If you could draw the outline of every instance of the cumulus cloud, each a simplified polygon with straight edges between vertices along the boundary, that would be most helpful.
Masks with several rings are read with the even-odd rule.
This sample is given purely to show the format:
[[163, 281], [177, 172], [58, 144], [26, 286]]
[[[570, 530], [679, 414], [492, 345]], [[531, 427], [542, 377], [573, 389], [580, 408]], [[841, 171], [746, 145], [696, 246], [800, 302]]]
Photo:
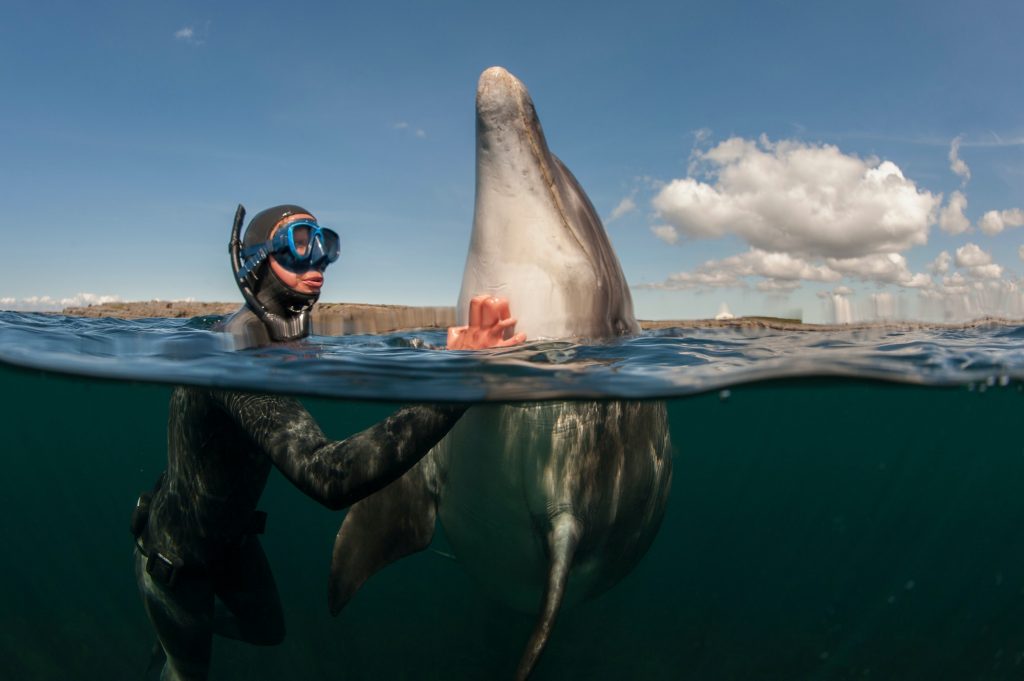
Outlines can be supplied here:
[[1024, 210], [1017, 208], [999, 211], [992, 210], [985, 213], [979, 222], [979, 226], [982, 231], [989, 235], [994, 235], [1003, 231], [1007, 228], [1024, 226]]
[[963, 246], [956, 249], [956, 261], [957, 267], [967, 268], [990, 264], [992, 260], [991, 255], [985, 252], [977, 245], [973, 243], [968, 243]]
[[907, 266], [906, 258], [898, 253], [886, 253], [884, 254], [875, 254], [854, 258], [829, 258], [825, 261], [830, 268], [844, 276], [853, 277], [862, 280], [893, 284], [909, 288], [921, 288], [929, 286], [932, 279], [925, 273], [912, 273]]
[[695, 156], [708, 170], [709, 183], [689, 177], [670, 181], [652, 200], [659, 217], [685, 235], [695, 238], [710, 238], [736, 234], [755, 248], [767, 252], [783, 252], [804, 257], [856, 258], [872, 254], [897, 252], [925, 242], [941, 199], [906, 179], [896, 164], [844, 154], [836, 146], [806, 144], [795, 141], [770, 142], [765, 136], [756, 141], [733, 137], [705, 151], [695, 151]]
[[952, 258], [950, 254], [946, 251], [941, 251], [933, 262], [929, 264], [928, 269], [935, 274], [944, 274], [949, 271]]
[[965, 270], [972, 279], [998, 279], [1002, 277], [1003, 271], [1002, 267], [992, 262], [992, 256], [973, 243], [968, 243], [956, 250], [956, 266]]
[[676, 243], [679, 238], [679, 234], [675, 228], [669, 225], [658, 225], [651, 228], [652, 233], [659, 239], [671, 245]]
[[955, 191], [951, 194], [947, 203], [942, 209], [939, 216], [939, 225], [942, 230], [950, 234], [960, 234], [966, 232], [970, 227], [970, 222], [963, 213], [967, 205], [967, 200], [965, 195], [960, 191]]
[[622, 199], [615, 207], [610, 215], [606, 220], [607, 223], [610, 223], [635, 210], [636, 210], [637, 206], [633, 197], [629, 196]]
[[969, 287], [969, 283], [964, 275], [959, 272], [955, 272], [942, 278], [942, 285], [946, 293], [963, 293], [968, 291]]
[[842, 275], [826, 266], [812, 263], [786, 253], [768, 252], [757, 249], [752, 249], [748, 252], [718, 260], [708, 260], [692, 272], [681, 272], [670, 275], [663, 283], [647, 286], [653, 288], [684, 289], [700, 289], [718, 287], [747, 287], [747, 277], [758, 277], [762, 279], [756, 286], [759, 290], [767, 292], [790, 291], [798, 287], [802, 280], [832, 282], [839, 280]]
[[[972, 231], [964, 188], [971, 176], [970, 168], [959, 156], [961, 137], [951, 141], [949, 154], [950, 168], [963, 182], [961, 189], [950, 193], [947, 200], [915, 184], [892, 162], [846, 154], [834, 146], [790, 141], [772, 142], [763, 136], [756, 140], [737, 138], [695, 146], [688, 175], [656, 187], [652, 202], [659, 224], [650, 228], [656, 237], [672, 245], [686, 239], [738, 237], [750, 246], [746, 253], [708, 261], [690, 271], [676, 273], [649, 288], [700, 290], [727, 287], [786, 294], [808, 281], [835, 285], [835, 289], [819, 293], [828, 316], [839, 322], [862, 318], [886, 318], [909, 313], [909, 301], [916, 299], [925, 317], [961, 320], [985, 314], [1024, 312], [1024, 281], [1011, 281], [992, 255], [973, 242], [939, 253], [923, 272], [911, 271], [904, 251], [926, 242], [932, 224], [954, 236]], [[1011, 227], [1024, 226], [1024, 209], [988, 211], [976, 225], [985, 234], [995, 234]], [[874, 285], [876, 292], [857, 298], [846, 284], [859, 281]], [[1024, 261], [1023, 245], [1017, 251]]]
[[174, 32], [173, 36], [176, 40], [193, 45], [203, 45], [206, 41], [206, 37], [209, 32], [209, 21], [199, 31], [192, 25], [182, 27]]
[[962, 136], [958, 136], [952, 140], [950, 150], [948, 156], [950, 164], [950, 170], [962, 179], [962, 186], [967, 184], [971, 177], [971, 173], [969, 168], [965, 162], [959, 158], [959, 150], [962, 140]]
[[825, 318], [836, 324], [848, 324], [854, 321], [851, 301], [849, 297], [854, 291], [845, 286], [840, 286], [831, 291], [823, 291], [816, 294], [822, 299], [825, 306]]
[[978, 318], [982, 316], [998, 316], [1016, 318], [1024, 317], [1024, 293], [1019, 282], [1005, 279], [972, 279], [959, 271], [942, 278], [940, 285], [931, 290], [922, 292], [921, 299], [923, 316], [951, 321], [961, 321]]
[[759, 292], [766, 293], [789, 293], [801, 287], [800, 280], [764, 279], [763, 279], [756, 284], [756, 288]]
[[870, 296], [871, 317], [875, 319], [892, 319], [896, 317], [897, 311], [897, 301], [891, 292], [883, 291], [884, 292], [875, 293]]
[[61, 298], [54, 298], [48, 295], [27, 297], [19, 299], [12, 297], [6, 297], [0, 298], [0, 309], [19, 311], [59, 311], [67, 307], [79, 307], [114, 302], [124, 302], [123, 297], [116, 295], [102, 295], [90, 293], [78, 293], [73, 296]]

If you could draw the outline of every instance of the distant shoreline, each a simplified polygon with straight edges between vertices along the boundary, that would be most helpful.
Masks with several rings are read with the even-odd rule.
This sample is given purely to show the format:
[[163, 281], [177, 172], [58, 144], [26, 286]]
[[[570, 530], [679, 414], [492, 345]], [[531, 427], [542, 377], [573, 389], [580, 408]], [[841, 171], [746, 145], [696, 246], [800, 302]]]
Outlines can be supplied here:
[[[314, 332], [323, 335], [336, 335], [356, 333], [387, 333], [418, 328], [445, 328], [455, 324], [455, 307], [413, 306], [352, 303], [321, 303], [316, 306], [312, 315]], [[993, 325], [1022, 326], [1024, 321], [997, 317], [986, 317], [967, 322], [950, 323], [903, 321], [870, 322], [846, 324], [807, 324], [798, 320], [764, 316], [754, 316], [729, 319], [640, 320], [641, 327], [646, 330], [681, 327], [770, 329], [784, 331], [843, 331], [869, 329], [911, 330], [929, 328], [957, 329]], [[83, 307], [69, 307], [62, 310], [63, 315], [85, 317], [108, 317], [122, 319], [157, 318], [189, 318], [202, 316], [230, 314], [240, 307], [240, 303], [176, 301], [113, 302]]]

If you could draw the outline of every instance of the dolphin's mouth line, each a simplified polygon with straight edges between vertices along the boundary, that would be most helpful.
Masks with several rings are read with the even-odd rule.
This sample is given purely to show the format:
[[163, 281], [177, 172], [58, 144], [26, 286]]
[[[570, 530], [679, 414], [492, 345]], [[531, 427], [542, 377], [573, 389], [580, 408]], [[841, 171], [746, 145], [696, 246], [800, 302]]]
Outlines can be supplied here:
[[572, 236], [583, 252], [590, 257], [591, 253], [572, 228], [566, 216], [565, 208], [557, 191], [555, 182], [539, 144], [535, 137], [532, 121], [528, 119], [522, 97], [517, 98], [517, 104], [521, 120], [526, 131], [531, 150], [538, 164], [550, 195], [563, 225]]

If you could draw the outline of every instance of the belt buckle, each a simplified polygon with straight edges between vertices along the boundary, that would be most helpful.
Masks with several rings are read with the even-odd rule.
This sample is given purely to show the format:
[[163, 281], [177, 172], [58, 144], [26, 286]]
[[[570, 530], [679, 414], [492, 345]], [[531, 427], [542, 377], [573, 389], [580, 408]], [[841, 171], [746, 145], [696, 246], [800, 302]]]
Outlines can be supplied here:
[[183, 563], [179, 560], [170, 558], [158, 552], [153, 552], [148, 557], [146, 566], [146, 570], [154, 580], [170, 588], [175, 586], [180, 575], [181, 570]]

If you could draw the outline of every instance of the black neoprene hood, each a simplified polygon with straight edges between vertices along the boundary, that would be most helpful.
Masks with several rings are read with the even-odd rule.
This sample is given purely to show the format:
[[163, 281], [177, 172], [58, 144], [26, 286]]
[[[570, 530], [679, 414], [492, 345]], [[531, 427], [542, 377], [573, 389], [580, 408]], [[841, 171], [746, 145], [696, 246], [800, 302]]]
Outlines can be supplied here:
[[[237, 251], [263, 244], [268, 241], [275, 226], [289, 216], [303, 214], [315, 218], [310, 212], [300, 206], [292, 204], [283, 204], [259, 212], [249, 222], [241, 244], [237, 244], [237, 236], [233, 236], [232, 259], [237, 283], [249, 309], [256, 315], [266, 328], [272, 341], [291, 341], [307, 336], [310, 331], [310, 310], [319, 298], [319, 293], [302, 293], [285, 285], [274, 272], [267, 260], [261, 262], [245, 275], [239, 275], [239, 269], [242, 265]], [[236, 235], [245, 208], [239, 206], [234, 231]]]
[[245, 231], [243, 239], [243, 249], [268, 241], [274, 227], [282, 220], [293, 215], [305, 214], [315, 218], [310, 212], [300, 206], [291, 204], [284, 204], [263, 210], [252, 217]]

